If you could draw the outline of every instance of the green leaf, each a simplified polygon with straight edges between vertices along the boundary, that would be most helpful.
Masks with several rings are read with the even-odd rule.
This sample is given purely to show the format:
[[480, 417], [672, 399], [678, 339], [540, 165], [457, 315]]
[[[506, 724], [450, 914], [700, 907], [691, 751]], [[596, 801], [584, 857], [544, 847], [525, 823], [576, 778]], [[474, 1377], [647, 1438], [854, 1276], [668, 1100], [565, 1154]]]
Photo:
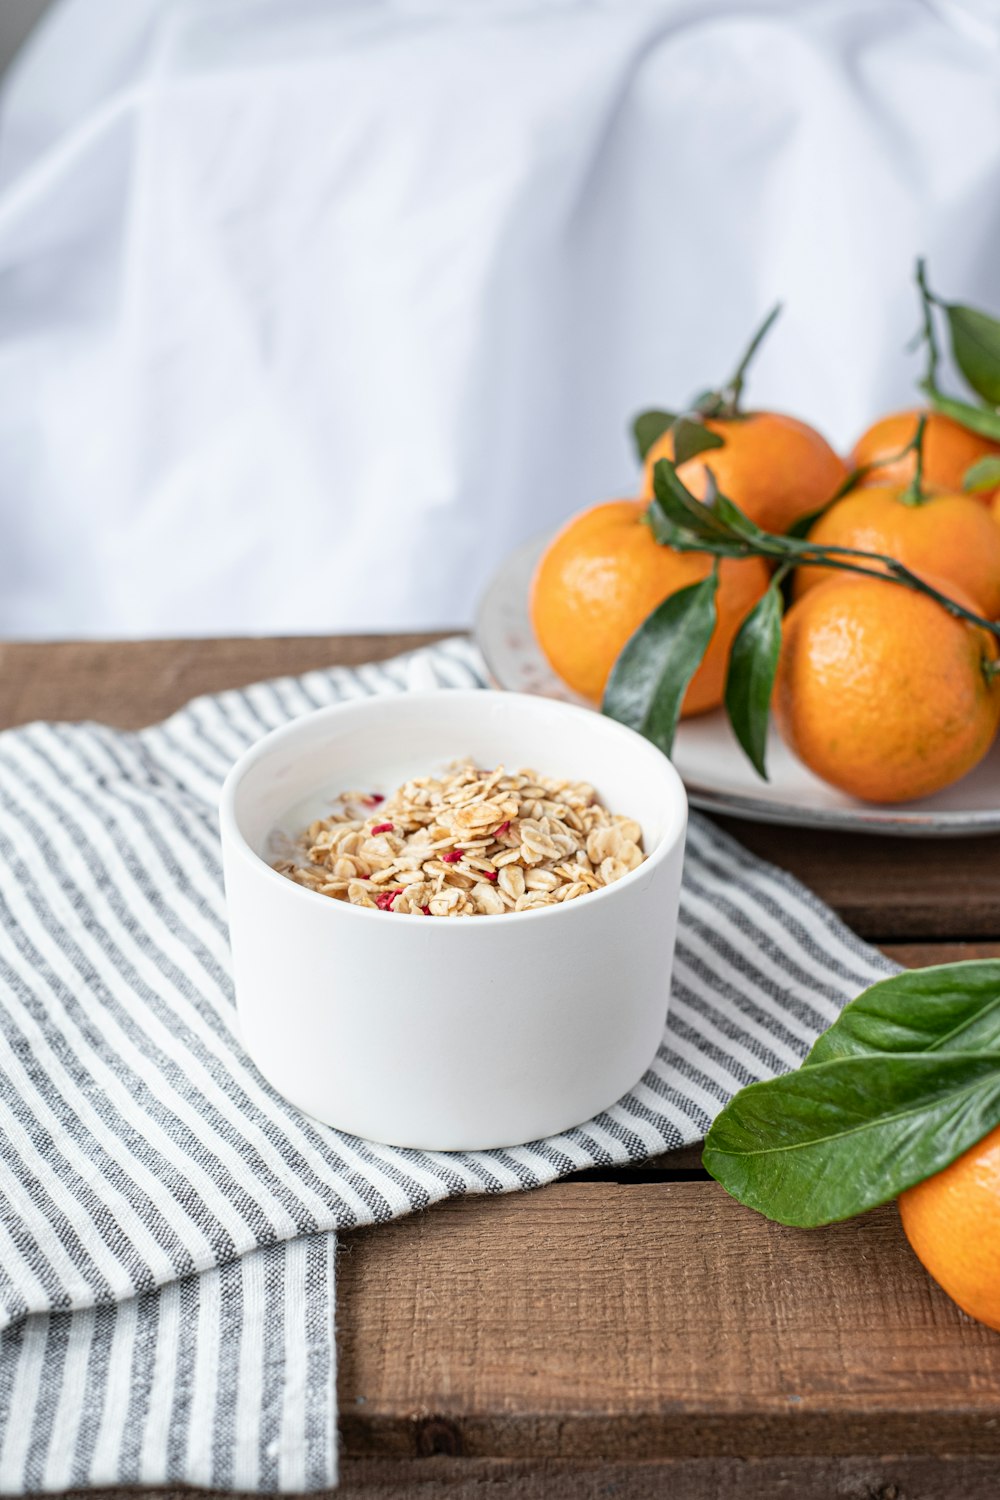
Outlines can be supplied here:
[[903, 972], [876, 983], [846, 1007], [837, 1020], [817, 1041], [802, 1066], [875, 1052], [894, 1053], [1000, 1051], [1000, 960], [973, 960]]
[[751, 540], [757, 540], [769, 536], [754, 522], [728, 497], [717, 491], [711, 469], [707, 469], [711, 498], [709, 503], [714, 514], [720, 521], [739, 537]]
[[654, 495], [654, 512], [667, 522], [705, 540], [739, 540], [730, 527], [720, 520], [712, 508], [695, 498], [678, 477], [675, 465], [668, 460], [662, 459], [655, 464], [653, 473]]
[[739, 742], [760, 776], [767, 781], [765, 758], [770, 704], [781, 644], [783, 601], [779, 586], [773, 581], [764, 594], [744, 620], [732, 644], [725, 689], [725, 708]]
[[954, 359], [970, 387], [982, 398], [994, 407], [1000, 405], [1000, 322], [979, 310], [958, 304], [945, 304], [944, 309], [949, 325]]
[[687, 409], [697, 413], [703, 417], [711, 417], [719, 414], [724, 404], [723, 397], [719, 390], [709, 389], [697, 393], [690, 401]]
[[1000, 412], [994, 411], [987, 407], [977, 406], [944, 396], [931, 382], [926, 381], [921, 384], [933, 409], [951, 418], [971, 431], [1000, 443]]
[[724, 446], [724, 439], [718, 434], [712, 431], [699, 421], [695, 421], [685, 416], [679, 416], [673, 425], [672, 431], [674, 455], [673, 463], [678, 467], [701, 452]]
[[639, 414], [633, 421], [632, 430], [640, 461], [644, 462], [651, 447], [673, 424], [677, 419], [676, 414], [658, 409], [650, 409]]
[[704, 580], [675, 592], [660, 604], [629, 639], [615, 663], [604, 693], [602, 712], [640, 732], [668, 756], [671, 751], [685, 691], [705, 653], [716, 623], [717, 566]]
[[744, 1088], [721, 1113], [709, 1131], [703, 1156], [704, 1166], [733, 1197], [780, 1223], [811, 1228], [861, 1214], [947, 1166], [1000, 1123], [1000, 1051], [982, 1053], [861, 1055], [842, 1057]]
[[851, 1003], [815, 1045], [799, 1072], [741, 1091], [714, 1124], [706, 1142], [705, 1166], [736, 1197], [781, 1222], [810, 1226], [860, 1213], [946, 1166], [1000, 1123], [1000, 960], [976, 960], [901, 973], [876, 983]]
[[963, 480], [963, 490], [972, 493], [988, 492], [1000, 486], [1000, 456], [986, 456], [973, 463], [965, 473]]

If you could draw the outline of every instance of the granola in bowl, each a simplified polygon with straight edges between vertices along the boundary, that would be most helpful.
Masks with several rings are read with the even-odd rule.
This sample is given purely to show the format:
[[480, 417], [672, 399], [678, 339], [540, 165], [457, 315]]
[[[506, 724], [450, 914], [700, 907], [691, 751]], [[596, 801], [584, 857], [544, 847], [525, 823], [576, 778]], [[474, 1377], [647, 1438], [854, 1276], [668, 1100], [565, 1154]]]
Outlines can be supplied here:
[[370, 793], [342, 793], [333, 811], [301, 830], [287, 856], [275, 861], [274, 868], [298, 884], [331, 898], [383, 911], [426, 916], [498, 915], [560, 904], [613, 884], [643, 862], [642, 831], [636, 820], [608, 811], [589, 784], [543, 776], [532, 770], [481, 769], [464, 760], [440, 775], [412, 778], [386, 798]]

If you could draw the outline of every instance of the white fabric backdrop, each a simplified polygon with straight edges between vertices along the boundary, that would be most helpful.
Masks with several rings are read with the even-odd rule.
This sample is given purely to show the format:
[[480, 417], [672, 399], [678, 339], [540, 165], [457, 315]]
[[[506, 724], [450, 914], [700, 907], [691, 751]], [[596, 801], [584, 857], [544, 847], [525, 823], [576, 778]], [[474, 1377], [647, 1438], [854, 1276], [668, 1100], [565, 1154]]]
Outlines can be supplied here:
[[752, 400], [796, 411], [845, 444], [877, 409], [909, 399], [914, 369], [901, 350], [916, 321], [909, 271], [924, 250], [940, 289], [1000, 307], [1000, 6], [984, 0], [373, 0], [64, 0], [8, 81], [0, 115], [0, 634], [17, 635], [319, 631], [463, 623], [492, 565], [516, 541], [636, 482], [625, 422], [640, 405], [673, 402], [727, 372], [747, 331], [776, 297], [787, 309], [754, 374]]

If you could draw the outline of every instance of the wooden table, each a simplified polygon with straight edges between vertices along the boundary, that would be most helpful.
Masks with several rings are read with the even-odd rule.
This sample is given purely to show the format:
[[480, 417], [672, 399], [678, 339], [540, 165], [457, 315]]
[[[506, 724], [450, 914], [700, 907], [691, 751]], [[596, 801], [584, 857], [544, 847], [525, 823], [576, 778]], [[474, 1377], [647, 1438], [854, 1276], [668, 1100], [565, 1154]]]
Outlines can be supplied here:
[[[772, 1500], [995, 1500], [1000, 1494], [1000, 1336], [966, 1319], [928, 1279], [909, 1250], [892, 1207], [822, 1232], [784, 1230], [739, 1207], [706, 1177], [696, 1150], [667, 1155], [639, 1169], [597, 1170], [523, 1196], [448, 1202], [398, 1223], [346, 1236], [340, 1261], [339, 1393], [344, 1450], [342, 1500], [385, 1497], [589, 1500], [593, 1497]], [[906, 841], [787, 830], [734, 821], [726, 826], [750, 847], [798, 874], [862, 933], [906, 965], [1000, 953], [1000, 840]], [[277, 674], [388, 655], [432, 637], [372, 637], [0, 646], [0, 725], [41, 717], [90, 717], [132, 727], [157, 719], [193, 695]]]

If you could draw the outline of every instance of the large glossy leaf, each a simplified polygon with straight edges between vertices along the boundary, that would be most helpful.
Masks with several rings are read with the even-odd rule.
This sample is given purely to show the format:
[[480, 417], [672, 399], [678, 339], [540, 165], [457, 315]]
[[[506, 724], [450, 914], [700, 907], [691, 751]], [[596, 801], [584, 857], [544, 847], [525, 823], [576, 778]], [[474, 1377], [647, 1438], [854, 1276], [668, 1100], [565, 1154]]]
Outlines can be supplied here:
[[704, 1167], [738, 1200], [782, 1224], [809, 1228], [851, 1217], [893, 1198], [908, 1187], [942, 1169], [1000, 1124], [1000, 1052], [845, 1055], [742, 1090], [723, 1111], [709, 1131], [703, 1155]]
[[781, 644], [783, 601], [779, 587], [773, 582], [742, 623], [732, 645], [725, 689], [725, 708], [738, 740], [760, 776], [766, 780], [766, 749], [770, 704]]
[[639, 414], [633, 421], [632, 430], [639, 458], [643, 463], [653, 445], [673, 424], [677, 418], [675, 413], [659, 409], [650, 409]]
[[977, 394], [994, 407], [1000, 406], [1000, 322], [979, 310], [958, 304], [945, 305], [955, 361], [969, 385]]
[[685, 691], [704, 655], [716, 624], [717, 571], [714, 567], [708, 577], [669, 596], [643, 623], [625, 645], [612, 670], [603, 699], [602, 710], [607, 715], [639, 731], [668, 755], [671, 751]]
[[881, 1053], [942, 1051], [978, 1052], [1000, 1050], [1000, 960], [973, 960], [903, 972], [873, 985], [845, 1008], [836, 1022], [818, 1039], [803, 1065], [809, 1066], [848, 1056]]

